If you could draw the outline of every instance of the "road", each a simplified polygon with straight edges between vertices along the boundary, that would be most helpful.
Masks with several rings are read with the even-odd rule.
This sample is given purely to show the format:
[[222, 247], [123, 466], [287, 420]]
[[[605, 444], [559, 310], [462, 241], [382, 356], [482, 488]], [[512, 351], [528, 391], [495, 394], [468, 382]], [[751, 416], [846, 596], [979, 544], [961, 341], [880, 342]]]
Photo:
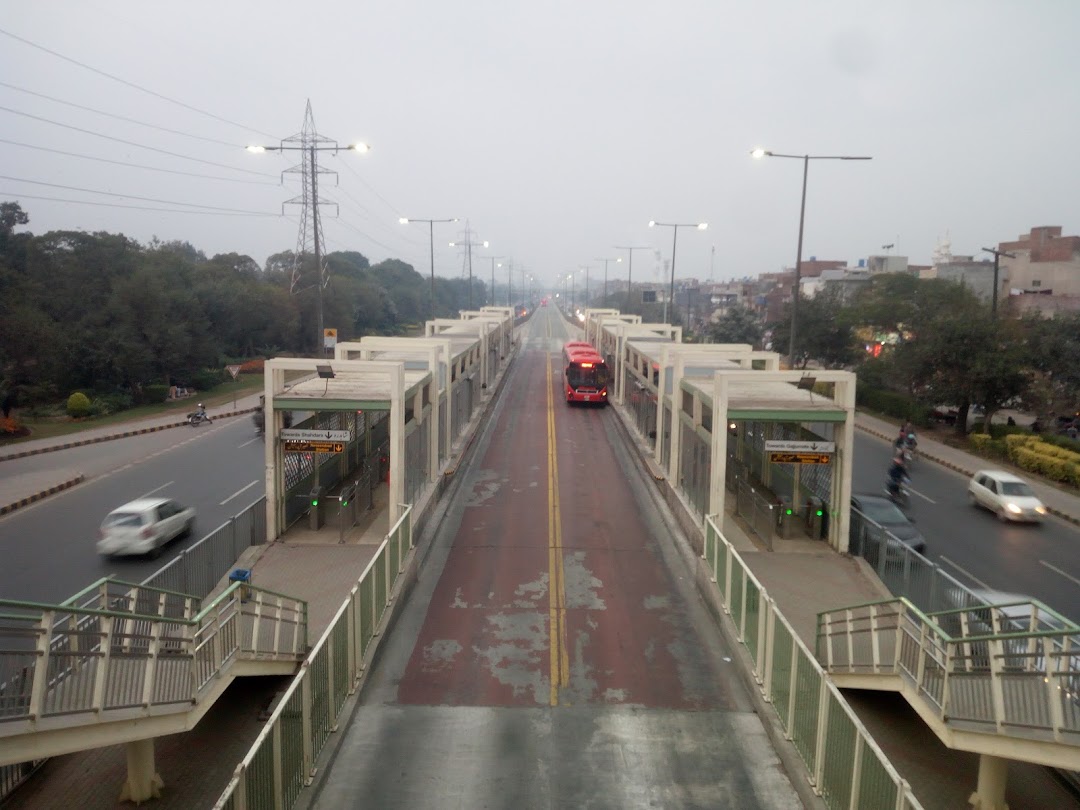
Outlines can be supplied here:
[[[970, 506], [967, 497], [967, 477], [923, 459], [916, 459], [911, 471], [912, 505], [910, 511], [927, 542], [927, 556], [966, 586], [1031, 596], [1076, 622], [1080, 620], [1080, 528], [1051, 516], [1042, 525], [1002, 524], [991, 512]], [[864, 482], [866, 486], [853, 485], [854, 491], [881, 493], [892, 450], [887, 442], [856, 431], [853, 482]]]
[[[0, 594], [3, 598], [52, 603], [63, 600], [100, 577], [111, 574], [121, 579], [138, 582], [152, 574], [182, 549], [194, 543], [263, 495], [263, 443], [256, 435], [250, 417], [244, 415], [193, 428], [184, 427], [5, 462], [0, 467], [0, 474], [11, 475], [54, 467], [82, 471], [89, 479], [76, 487], [0, 518]], [[197, 526], [191, 537], [172, 543], [156, 561], [142, 558], [103, 559], [94, 549], [99, 525], [108, 511], [145, 494], [170, 497], [197, 509]]]
[[491, 420], [484, 427], [418, 583], [365, 688], [314, 807], [442, 808], [447, 807], [710, 807], [791, 808], [800, 806], [725, 646], [669, 538], [673, 531], [666, 507], [623, 442], [612, 411], [566, 406], [557, 354], [566, 329], [553, 311], [540, 309]]

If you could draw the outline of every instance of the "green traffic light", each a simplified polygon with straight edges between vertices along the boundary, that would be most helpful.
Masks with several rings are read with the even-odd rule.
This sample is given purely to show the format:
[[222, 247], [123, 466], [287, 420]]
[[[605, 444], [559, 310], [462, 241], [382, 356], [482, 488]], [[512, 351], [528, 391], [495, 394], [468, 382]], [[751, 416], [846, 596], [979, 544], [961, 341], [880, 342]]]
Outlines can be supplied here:
[[317, 499], [313, 499], [311, 503], [311, 504], [313, 507], [317, 507], [318, 505], [318, 501]]
[[787, 515], [791, 515], [792, 514], [792, 510], [791, 509], [787, 509], [786, 512]]
[[823, 511], [821, 510], [817, 510], [816, 514], [819, 518], [820, 517], [823, 515]]

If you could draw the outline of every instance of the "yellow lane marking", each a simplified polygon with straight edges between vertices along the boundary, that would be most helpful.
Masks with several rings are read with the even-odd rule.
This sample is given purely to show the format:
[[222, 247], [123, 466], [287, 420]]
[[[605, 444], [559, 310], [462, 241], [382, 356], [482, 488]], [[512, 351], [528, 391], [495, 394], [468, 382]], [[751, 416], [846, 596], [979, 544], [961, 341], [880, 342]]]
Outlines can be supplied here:
[[551, 359], [549, 358], [546, 371], [547, 385], [548, 483], [549, 518], [548, 523], [549, 549], [549, 637], [550, 659], [550, 705], [558, 706], [558, 689], [569, 684], [569, 658], [567, 644], [565, 605], [565, 577], [563, 567], [561, 521], [554, 412], [553, 377]]

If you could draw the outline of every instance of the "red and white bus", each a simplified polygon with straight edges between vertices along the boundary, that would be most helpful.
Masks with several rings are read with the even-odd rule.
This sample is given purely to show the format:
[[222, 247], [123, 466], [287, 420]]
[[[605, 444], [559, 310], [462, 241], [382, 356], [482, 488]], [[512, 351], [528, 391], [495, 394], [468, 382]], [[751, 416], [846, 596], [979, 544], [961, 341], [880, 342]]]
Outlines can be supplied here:
[[603, 359], [590, 344], [578, 341], [572, 341], [564, 346], [563, 356], [564, 366], [564, 386], [567, 404], [572, 404], [576, 402], [607, 404], [610, 379], [608, 367]]

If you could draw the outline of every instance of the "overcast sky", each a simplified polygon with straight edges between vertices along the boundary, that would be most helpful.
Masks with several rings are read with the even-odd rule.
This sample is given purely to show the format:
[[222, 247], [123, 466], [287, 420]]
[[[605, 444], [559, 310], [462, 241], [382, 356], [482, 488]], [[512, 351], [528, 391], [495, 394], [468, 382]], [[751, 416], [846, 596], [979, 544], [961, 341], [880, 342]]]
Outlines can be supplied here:
[[[469, 218], [477, 238], [547, 282], [587, 264], [594, 284], [604, 274], [597, 258], [624, 256], [614, 245], [649, 245], [671, 259], [671, 228], [648, 229], [647, 222], [709, 222], [708, 231], [679, 230], [676, 276], [722, 280], [778, 270], [795, 262], [802, 163], [795, 160], [750, 158], [754, 146], [796, 154], [873, 156], [869, 162], [810, 162], [804, 256], [856, 262], [892, 243], [914, 263], [928, 263], [938, 239], [950, 233], [953, 253], [970, 254], [1044, 224], [1078, 234], [1080, 6], [1075, 0], [794, 1], [594, 2], [491, 0], [388, 2], [193, 0], [183, 2], [5, 2], [0, 32], [0, 200], [20, 200], [35, 234], [54, 229], [119, 232], [139, 241], [183, 239], [208, 255], [237, 251], [259, 261], [296, 245], [299, 208], [281, 203], [301, 193], [297, 176], [279, 177], [299, 156], [247, 154], [246, 143], [274, 144], [300, 131], [309, 98], [319, 133], [341, 143], [367, 141], [370, 154], [321, 154], [321, 166], [339, 173], [321, 178], [322, 198], [340, 203], [321, 212], [329, 250], [358, 250], [375, 262], [393, 256], [429, 272], [427, 225], [398, 225], [398, 217], [463, 219], [435, 229], [436, 274], [460, 276], [463, 261], [448, 244]], [[634, 253], [634, 280], [660, 280], [661, 266], [652, 250]], [[474, 274], [489, 278], [490, 261], [474, 259]], [[610, 277], [625, 277], [625, 262], [609, 266]]]

